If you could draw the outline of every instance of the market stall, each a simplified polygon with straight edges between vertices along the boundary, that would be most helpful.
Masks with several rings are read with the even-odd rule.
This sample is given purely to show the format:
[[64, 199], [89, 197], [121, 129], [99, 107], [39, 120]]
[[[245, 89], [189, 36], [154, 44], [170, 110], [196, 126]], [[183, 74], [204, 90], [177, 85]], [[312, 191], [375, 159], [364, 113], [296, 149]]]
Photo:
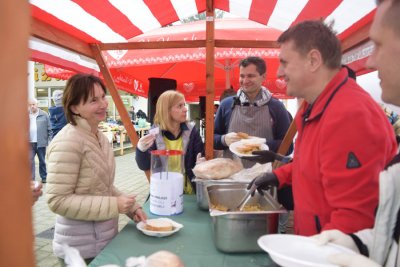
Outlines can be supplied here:
[[[127, 3], [102, 1], [94, 3], [83, 1], [62, 1], [62, 4], [54, 4], [46, 1], [31, 0], [32, 18], [32, 35], [41, 41], [40, 45], [31, 39], [32, 59], [60, 67], [67, 66], [70, 70], [97, 73], [101, 72], [104, 78], [131, 139], [136, 143], [137, 139], [133, 127], [129, 127], [129, 118], [119, 98], [112, 72], [107, 62], [108, 51], [114, 51], [114, 57], [122, 61], [127, 60], [122, 57], [130, 50], [153, 49], [176, 49], [205, 48], [205, 71], [204, 76], [206, 92], [206, 121], [208, 126], [206, 130], [206, 158], [212, 158], [213, 144], [213, 104], [215, 97], [215, 50], [222, 48], [277, 48], [276, 41], [229, 39], [225, 38], [217, 39], [215, 35], [214, 10], [217, 8], [236, 15], [282, 31], [299, 22], [309, 19], [324, 19], [329, 23], [334, 22], [333, 27], [342, 43], [342, 51], [348, 51], [368, 40], [368, 32], [375, 10], [375, 1], [341, 1], [337, 0], [327, 3], [313, 0], [309, 1], [298, 1], [294, 3], [285, 1], [248, 1], [244, 2], [234, 0], [226, 1], [212, 0], [202, 1], [192, 0], [176, 3], [167, 1], [161, 5], [156, 1], [137, 2]], [[205, 39], [186, 39], [182, 41], [161, 40], [140, 42], [129, 41], [134, 37], [204, 11], [206, 11]], [[66, 53], [60, 58], [54, 48], [54, 44], [58, 44]], [[363, 53], [361, 57], [353, 57], [355, 61], [368, 57], [369, 53]], [[123, 68], [119, 68], [123, 72], [130, 73]], [[82, 21], [81, 17], [88, 17]]]

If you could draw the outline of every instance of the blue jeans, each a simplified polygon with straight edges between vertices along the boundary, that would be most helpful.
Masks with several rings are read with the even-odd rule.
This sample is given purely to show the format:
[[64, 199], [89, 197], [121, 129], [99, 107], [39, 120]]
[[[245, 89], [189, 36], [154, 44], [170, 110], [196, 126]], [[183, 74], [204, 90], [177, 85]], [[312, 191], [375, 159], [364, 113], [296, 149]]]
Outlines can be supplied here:
[[32, 180], [35, 180], [35, 157], [36, 153], [38, 155], [39, 163], [39, 170], [40, 176], [42, 181], [46, 181], [47, 173], [46, 168], [45, 157], [46, 151], [46, 147], [37, 147], [37, 143], [30, 143], [31, 145], [31, 153], [30, 158], [31, 162]]

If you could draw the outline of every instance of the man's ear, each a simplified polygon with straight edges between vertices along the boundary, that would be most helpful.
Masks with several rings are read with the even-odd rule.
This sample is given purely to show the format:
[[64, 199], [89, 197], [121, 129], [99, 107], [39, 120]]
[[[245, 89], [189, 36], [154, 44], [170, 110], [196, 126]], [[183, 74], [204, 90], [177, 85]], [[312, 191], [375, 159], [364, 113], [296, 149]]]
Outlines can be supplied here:
[[263, 79], [263, 82], [266, 78], [266, 73], [262, 74], [264, 75], [261, 75]]
[[318, 69], [319, 69], [322, 64], [323, 64], [321, 52], [316, 49], [311, 49], [308, 54], [307, 56], [309, 61], [309, 66], [311, 71], [314, 72]]

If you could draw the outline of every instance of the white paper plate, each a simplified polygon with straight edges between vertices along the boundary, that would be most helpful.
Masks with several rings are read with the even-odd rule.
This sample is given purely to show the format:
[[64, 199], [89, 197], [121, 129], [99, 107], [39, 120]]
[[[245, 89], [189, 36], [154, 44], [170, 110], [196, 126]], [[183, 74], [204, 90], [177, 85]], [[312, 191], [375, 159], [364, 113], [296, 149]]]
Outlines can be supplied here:
[[165, 220], [171, 223], [173, 223], [172, 224], [174, 228], [172, 231], [152, 231], [145, 229], [145, 224], [144, 222], [140, 222], [136, 225], [137, 229], [144, 233], [145, 235], [157, 237], [162, 237], [169, 236], [177, 232], [182, 228], [183, 228], [183, 225], [176, 222], [168, 218], [157, 218], [160, 219]]
[[261, 236], [258, 240], [258, 245], [269, 254], [274, 262], [284, 267], [327, 267], [338, 267], [328, 261], [328, 256], [340, 253], [354, 254], [355, 252], [347, 248], [334, 244], [330, 243], [320, 246], [316, 244], [316, 241], [309, 237], [284, 234], [272, 234]]
[[[258, 155], [249, 154], [245, 154], [241, 153], [237, 150], [237, 147], [242, 145], [242, 144], [247, 142], [251, 139], [244, 139], [242, 140], [237, 142], [232, 143], [229, 147], [230, 151], [240, 157], [254, 157]], [[262, 149], [260, 150], [267, 150], [269, 149], [268, 145], [262, 142], [260, 142], [261, 144], [260, 148]], [[265, 143], [265, 139], [263, 139], [264, 141]], [[258, 138], [261, 139], [263, 138]], [[247, 141], [243, 141], [245, 140]]]

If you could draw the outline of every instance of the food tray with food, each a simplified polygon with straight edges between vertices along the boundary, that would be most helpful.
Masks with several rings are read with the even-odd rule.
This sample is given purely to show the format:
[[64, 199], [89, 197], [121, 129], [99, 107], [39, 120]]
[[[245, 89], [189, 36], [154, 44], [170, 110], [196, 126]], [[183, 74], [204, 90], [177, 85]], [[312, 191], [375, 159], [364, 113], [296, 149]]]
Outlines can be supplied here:
[[278, 220], [278, 214], [288, 212], [277, 203], [275, 204], [281, 208], [275, 210], [270, 203], [261, 195], [256, 191], [254, 196], [249, 199], [246, 204], [247, 211], [235, 211], [235, 209], [247, 191], [247, 184], [232, 184], [230, 185], [215, 185], [207, 186], [207, 196], [209, 203], [210, 214], [212, 218], [213, 237], [216, 248], [224, 252], [232, 253], [259, 252], [263, 250], [257, 245], [257, 239], [263, 235], [277, 232]]
[[196, 185], [196, 196], [198, 207], [203, 210], [209, 210], [209, 206], [207, 196], [207, 186], [214, 185], [227, 185], [234, 184], [243, 183], [247, 185], [249, 181], [238, 181], [226, 179], [220, 180], [213, 180], [199, 179], [195, 179]]
[[136, 225], [137, 229], [145, 234], [145, 235], [157, 237], [162, 237], [169, 236], [177, 232], [182, 228], [183, 228], [183, 225], [176, 222], [168, 218], [157, 218], [155, 219], [149, 219], [145, 222], [140, 222]]

